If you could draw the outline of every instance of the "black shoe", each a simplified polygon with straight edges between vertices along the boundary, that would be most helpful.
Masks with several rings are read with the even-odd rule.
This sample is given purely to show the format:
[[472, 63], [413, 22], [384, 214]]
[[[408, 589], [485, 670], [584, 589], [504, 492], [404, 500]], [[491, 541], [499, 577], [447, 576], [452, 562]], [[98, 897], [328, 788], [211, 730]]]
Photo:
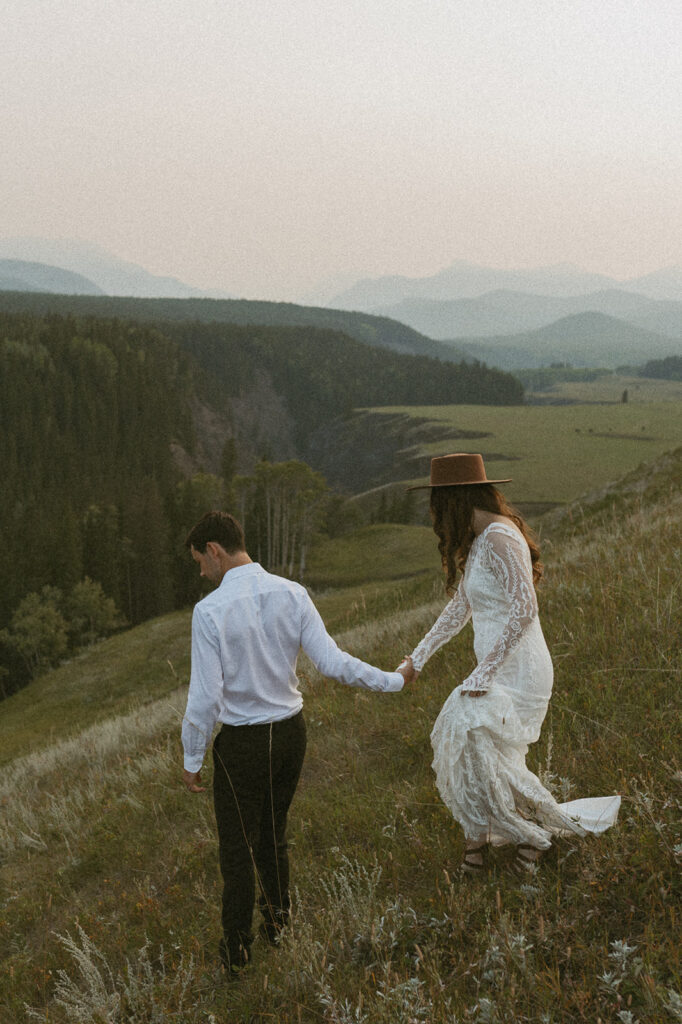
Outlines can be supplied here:
[[289, 922], [289, 913], [286, 911], [279, 911], [265, 917], [259, 928], [259, 935], [271, 946], [278, 946], [280, 942], [282, 934]]
[[223, 937], [219, 943], [219, 956], [223, 967], [227, 974], [229, 979], [237, 979], [250, 962], [251, 958], [249, 947], [238, 941], [230, 943]]
[[269, 945], [276, 948], [279, 944], [283, 928], [271, 923], [262, 922], [259, 928], [259, 936]]

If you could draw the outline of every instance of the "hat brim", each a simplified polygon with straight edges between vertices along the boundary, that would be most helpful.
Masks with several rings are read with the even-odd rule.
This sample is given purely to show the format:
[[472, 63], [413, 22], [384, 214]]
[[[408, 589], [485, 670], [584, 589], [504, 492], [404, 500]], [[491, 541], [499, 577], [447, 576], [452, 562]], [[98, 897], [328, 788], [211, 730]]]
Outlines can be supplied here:
[[410, 491], [421, 489], [431, 489], [439, 487], [451, 487], [472, 485], [493, 484], [512, 482], [512, 478], [490, 480], [492, 479], [481, 480], [459, 481], [456, 483], [432, 484], [417, 485], [409, 487], [405, 490]]

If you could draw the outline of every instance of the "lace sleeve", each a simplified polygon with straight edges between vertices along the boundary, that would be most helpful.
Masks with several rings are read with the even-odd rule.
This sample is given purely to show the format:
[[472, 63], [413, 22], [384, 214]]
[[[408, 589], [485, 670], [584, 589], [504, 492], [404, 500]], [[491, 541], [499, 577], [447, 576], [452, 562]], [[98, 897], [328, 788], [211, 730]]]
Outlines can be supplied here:
[[429, 632], [413, 651], [411, 656], [415, 670], [420, 671], [431, 655], [447, 642], [451, 638], [461, 631], [471, 617], [471, 609], [462, 583], [461, 583], [452, 599], [447, 605]]
[[483, 541], [490, 570], [509, 601], [507, 618], [494, 646], [462, 685], [464, 691], [487, 691], [492, 684], [495, 673], [511, 650], [517, 646], [523, 634], [537, 616], [538, 608], [532, 573], [532, 568], [526, 543], [521, 536], [513, 536], [511, 530], [493, 528], [487, 531]]

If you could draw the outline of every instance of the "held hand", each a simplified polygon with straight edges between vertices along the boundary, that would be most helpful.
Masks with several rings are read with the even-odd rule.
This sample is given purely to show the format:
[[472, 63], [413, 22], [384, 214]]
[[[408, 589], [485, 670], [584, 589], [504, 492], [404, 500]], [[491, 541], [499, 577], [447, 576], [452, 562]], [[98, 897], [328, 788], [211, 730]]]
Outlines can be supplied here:
[[398, 667], [396, 671], [403, 676], [406, 684], [411, 683], [418, 677], [419, 672], [415, 670], [410, 656], [406, 656]]
[[200, 772], [193, 773], [183, 769], [183, 781], [188, 791], [192, 793], [196, 793], [205, 792], [205, 787], [200, 785], [201, 781]]

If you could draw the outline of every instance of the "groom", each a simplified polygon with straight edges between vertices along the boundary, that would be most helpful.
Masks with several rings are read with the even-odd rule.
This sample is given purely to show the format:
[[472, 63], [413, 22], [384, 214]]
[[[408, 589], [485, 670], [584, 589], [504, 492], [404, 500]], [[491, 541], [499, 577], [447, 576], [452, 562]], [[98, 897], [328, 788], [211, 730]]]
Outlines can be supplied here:
[[217, 588], [195, 606], [192, 625], [192, 663], [187, 706], [182, 726], [185, 784], [190, 793], [202, 793], [200, 769], [216, 723], [221, 727], [213, 744], [213, 791], [223, 883], [221, 959], [229, 972], [238, 972], [249, 960], [253, 938], [251, 927], [257, 881], [262, 915], [261, 936], [273, 945], [289, 918], [289, 872], [286, 836], [287, 815], [301, 771], [306, 745], [306, 731], [295, 668], [300, 647], [321, 673], [343, 683], [379, 691], [399, 691], [412, 672], [406, 665], [395, 672], [383, 672], [340, 650], [328, 634], [319, 614], [302, 585], [269, 573], [248, 557], [242, 526], [229, 514], [211, 511], [190, 532], [185, 543], [201, 572]]

